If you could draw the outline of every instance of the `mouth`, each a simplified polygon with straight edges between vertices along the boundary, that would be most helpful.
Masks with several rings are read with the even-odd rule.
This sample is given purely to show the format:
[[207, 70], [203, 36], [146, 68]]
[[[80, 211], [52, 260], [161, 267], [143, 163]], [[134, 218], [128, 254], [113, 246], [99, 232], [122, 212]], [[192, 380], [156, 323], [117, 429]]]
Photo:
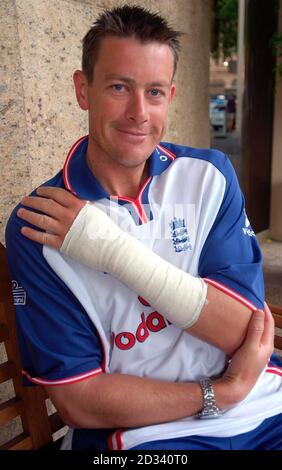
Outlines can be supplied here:
[[142, 132], [133, 130], [121, 129], [117, 128], [116, 130], [124, 134], [126, 134], [130, 136], [137, 137], [146, 137], [147, 135], [147, 133]]
[[136, 144], [140, 144], [138, 145], [145, 143], [149, 134], [147, 133], [142, 132], [129, 129], [122, 129], [116, 128], [116, 130], [119, 134], [123, 141], [133, 145]]

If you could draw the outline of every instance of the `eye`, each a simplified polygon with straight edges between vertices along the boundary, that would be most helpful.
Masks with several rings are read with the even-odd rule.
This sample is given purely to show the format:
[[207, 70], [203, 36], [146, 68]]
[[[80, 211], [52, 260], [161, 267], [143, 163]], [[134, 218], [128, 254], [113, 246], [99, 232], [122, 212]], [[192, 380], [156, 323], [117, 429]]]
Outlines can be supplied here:
[[123, 84], [115, 84], [110, 87], [114, 90], [113, 91], [119, 92], [124, 91], [125, 87]]
[[154, 88], [149, 91], [149, 92], [151, 96], [151, 97], [158, 98], [162, 96], [164, 96], [165, 93], [161, 90], [156, 88]]
[[159, 96], [160, 95], [160, 91], [157, 89], [153, 89], [151, 90], [150, 91], [151, 95], [155, 97], [155, 96]]

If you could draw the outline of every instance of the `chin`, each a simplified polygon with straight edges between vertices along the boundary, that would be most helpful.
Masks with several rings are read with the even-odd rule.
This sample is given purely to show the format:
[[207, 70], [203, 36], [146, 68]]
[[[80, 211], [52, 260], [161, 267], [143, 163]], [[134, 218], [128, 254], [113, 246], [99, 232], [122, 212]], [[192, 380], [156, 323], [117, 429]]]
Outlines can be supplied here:
[[137, 167], [145, 163], [149, 157], [137, 158], [132, 153], [131, 156], [127, 158], [123, 158], [125, 157], [115, 160], [118, 162], [124, 167], [129, 169], [133, 168], [132, 169]]
[[139, 160], [141, 162], [140, 163], [145, 160], [147, 160], [152, 153], [155, 148], [156, 148], [157, 144], [145, 145], [136, 144], [132, 145], [133, 144], [125, 145], [124, 144], [119, 146], [119, 153], [122, 158], [124, 158], [129, 161], [131, 161], [133, 156], [135, 160]]

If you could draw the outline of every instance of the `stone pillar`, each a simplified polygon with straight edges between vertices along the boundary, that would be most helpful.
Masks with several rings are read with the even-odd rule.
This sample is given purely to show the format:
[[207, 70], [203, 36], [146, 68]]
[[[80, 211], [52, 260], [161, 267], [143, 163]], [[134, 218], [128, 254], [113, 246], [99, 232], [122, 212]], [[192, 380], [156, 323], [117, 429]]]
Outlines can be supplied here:
[[25, 114], [25, 100], [23, 86], [22, 73], [18, 27], [18, 20], [15, 2], [10, 0], [3, 0], [0, 5], [0, 41], [1, 45], [0, 50], [0, 107], [1, 111], [0, 120], [0, 131], [1, 135], [0, 144], [1, 163], [0, 206], [0, 225], [1, 241], [3, 241], [5, 224], [8, 216], [12, 208], [20, 198], [31, 190], [30, 173], [30, 162], [28, 148], [28, 139], [27, 126]]
[[[2, 138], [0, 142], [1, 159], [0, 212], [0, 239], [3, 243], [6, 221], [12, 209], [20, 199], [43, 181], [54, 175], [61, 167], [70, 146], [77, 138], [87, 133], [87, 115], [81, 111], [76, 102], [72, 82], [73, 71], [81, 65], [81, 40], [102, 7], [110, 7], [116, 5], [116, 1], [74, 0], [1, 0], [1, 49], [0, 66], [2, 70], [0, 88], [2, 113], [0, 122]], [[210, 30], [210, 17], [212, 0], [178, 0], [174, 3], [170, 0], [130, 0], [124, 3], [137, 4], [162, 13], [174, 27], [184, 32], [182, 54], [176, 79], [177, 95], [170, 111], [170, 122], [166, 139], [192, 146], [209, 147], [209, 124], [208, 109]]]
[[275, 61], [270, 47], [273, 36], [277, 29], [277, 11], [275, 2], [262, 2], [258, 0], [246, 0], [246, 12], [245, 57], [245, 84], [242, 117], [241, 163], [243, 190], [246, 200], [246, 209], [255, 233], [269, 229], [270, 207], [271, 171], [273, 128], [273, 111], [275, 78], [273, 72]]
[[[282, 195], [282, 124], [282, 77], [277, 74], [276, 76], [275, 93], [275, 103], [273, 137], [272, 160], [272, 170], [271, 193], [271, 207], [270, 230], [270, 236], [276, 240], [282, 241], [282, 211], [281, 207]], [[279, 23], [278, 30], [281, 35], [282, 33], [282, 5], [281, 3], [279, 14]]]
[[182, 143], [189, 146], [202, 147], [210, 147], [210, 139], [209, 102], [209, 65], [210, 55], [211, 21], [212, 2], [209, 0], [179, 0], [176, 2], [167, 1], [158, 3], [167, 5], [168, 12], [167, 17], [172, 20], [175, 18], [174, 22], [178, 28], [184, 33], [182, 40], [182, 51], [180, 57], [179, 69], [176, 78], [177, 94], [170, 113], [170, 125], [168, 134], [168, 138], [177, 143]]

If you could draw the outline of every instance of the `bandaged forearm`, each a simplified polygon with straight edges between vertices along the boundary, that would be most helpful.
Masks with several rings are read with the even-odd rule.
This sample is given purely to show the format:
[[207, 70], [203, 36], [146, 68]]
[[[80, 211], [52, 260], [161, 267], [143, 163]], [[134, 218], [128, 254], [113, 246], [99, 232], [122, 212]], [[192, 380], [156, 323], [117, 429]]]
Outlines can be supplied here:
[[111, 274], [125, 284], [139, 295], [145, 298], [155, 309], [161, 313], [172, 323], [178, 327], [184, 329], [193, 325], [199, 317], [206, 300], [207, 287], [204, 281], [200, 278], [195, 277], [177, 268], [157, 255], [135, 238], [123, 231], [101, 210], [91, 204], [86, 204], [73, 223], [64, 240], [61, 251], [80, 262], [88, 266]]

